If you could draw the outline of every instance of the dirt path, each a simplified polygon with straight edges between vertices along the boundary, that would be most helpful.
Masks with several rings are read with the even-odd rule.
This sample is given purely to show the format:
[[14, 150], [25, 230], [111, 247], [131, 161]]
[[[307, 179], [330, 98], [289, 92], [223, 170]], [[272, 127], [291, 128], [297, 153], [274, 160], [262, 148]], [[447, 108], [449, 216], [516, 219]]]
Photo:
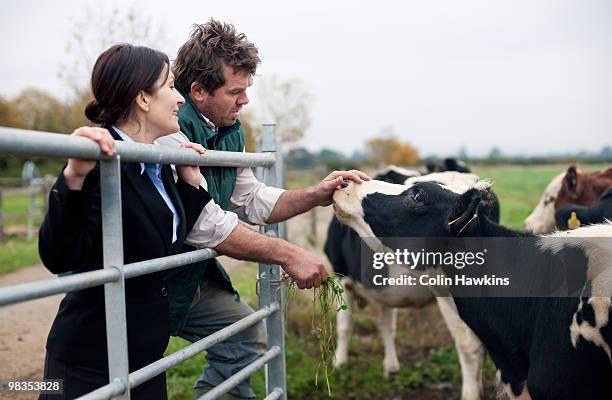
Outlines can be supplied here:
[[[0, 307], [0, 378], [7, 379], [17, 378], [22, 379], [41, 379], [44, 360], [46, 338], [60, 301], [63, 296], [57, 295], [51, 297]], [[38, 265], [21, 269], [0, 276], [0, 287], [44, 279], [48, 279], [54, 277], [43, 266]], [[36, 398], [36, 394], [26, 394], [16, 397], [11, 395], [0, 393], [0, 399], [18, 398], [23, 399]]]

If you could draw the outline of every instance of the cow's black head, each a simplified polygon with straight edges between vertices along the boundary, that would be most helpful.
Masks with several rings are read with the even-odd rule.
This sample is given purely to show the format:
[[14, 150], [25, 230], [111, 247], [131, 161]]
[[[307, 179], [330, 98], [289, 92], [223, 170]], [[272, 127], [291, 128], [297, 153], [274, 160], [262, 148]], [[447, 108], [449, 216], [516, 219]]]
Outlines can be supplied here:
[[486, 188], [482, 187], [469, 189], [463, 193], [458, 193], [449, 188], [434, 182], [419, 182], [410, 187], [386, 184], [382, 182], [370, 184], [366, 183], [361, 185], [352, 185], [348, 188], [337, 191], [334, 196], [336, 213], [339, 219], [359, 232], [361, 236], [392, 237], [417, 237], [430, 236], [441, 237], [458, 235], [464, 232], [466, 226], [472, 223], [474, 217], [486, 198]]
[[575, 229], [581, 226], [605, 222], [606, 219], [612, 219], [612, 187], [602, 194], [597, 203], [591, 207], [587, 207], [576, 205], [572, 205], [558, 210], [555, 214], [555, 218], [557, 225], [560, 229]]

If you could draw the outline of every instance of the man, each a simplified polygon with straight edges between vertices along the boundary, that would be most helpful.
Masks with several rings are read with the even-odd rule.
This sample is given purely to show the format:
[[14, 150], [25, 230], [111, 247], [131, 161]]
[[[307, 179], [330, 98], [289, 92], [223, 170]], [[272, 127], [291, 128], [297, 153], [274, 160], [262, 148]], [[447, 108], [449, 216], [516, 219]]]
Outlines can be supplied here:
[[[197, 248], [210, 247], [234, 258], [278, 264], [295, 280], [299, 288], [318, 287], [327, 277], [327, 273], [319, 257], [284, 240], [259, 234], [239, 224], [238, 218], [260, 225], [280, 222], [318, 206], [326, 206], [332, 203], [331, 194], [345, 178], [359, 183], [370, 178], [358, 171], [340, 171], [332, 173], [316, 186], [290, 191], [265, 186], [255, 178], [250, 168], [221, 168], [201, 167], [208, 189], [214, 200], [203, 211], [185, 242]], [[181, 130], [189, 140], [201, 144], [208, 149], [224, 151], [244, 151], [244, 137], [239, 118], [240, 111], [249, 101], [246, 91], [251, 85], [259, 60], [257, 48], [232, 26], [211, 19], [208, 23], [195, 26], [188, 41], [180, 48], [173, 66], [176, 87], [185, 99], [185, 104], [178, 113]], [[240, 301], [219, 261], [213, 260], [171, 270], [169, 274], [169, 287], [173, 324], [172, 333], [191, 341], [196, 341], [254, 312], [249, 306]], [[207, 353], [208, 363], [195, 385], [194, 398], [199, 397], [257, 358], [265, 351], [266, 337], [263, 322], [210, 348]], [[255, 398], [248, 379], [233, 390], [225, 398]], [[169, 139], [161, 144], [172, 144]]]

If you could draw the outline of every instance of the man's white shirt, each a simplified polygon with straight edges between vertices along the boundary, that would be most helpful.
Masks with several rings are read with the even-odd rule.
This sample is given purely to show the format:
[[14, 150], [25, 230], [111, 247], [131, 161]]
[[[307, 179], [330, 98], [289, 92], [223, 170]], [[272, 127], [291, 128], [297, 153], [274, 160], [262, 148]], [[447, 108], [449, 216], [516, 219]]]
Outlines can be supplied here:
[[[279, 188], [269, 187], [257, 180], [250, 168], [244, 168], [238, 167], [237, 172], [236, 183], [229, 202], [228, 211], [223, 210], [220, 206], [212, 201], [205, 206], [191, 231], [187, 236], [186, 243], [197, 248], [214, 248], [225, 240], [236, 227], [239, 219], [252, 224], [263, 225], [270, 215], [277, 201], [285, 190]], [[180, 143], [186, 143], [190, 140], [181, 132], [158, 138], [154, 144], [170, 147], [180, 148]], [[206, 191], [208, 186], [206, 181], [203, 177], [201, 185]], [[177, 179], [176, 171], [173, 165], [175, 173], [175, 179]]]

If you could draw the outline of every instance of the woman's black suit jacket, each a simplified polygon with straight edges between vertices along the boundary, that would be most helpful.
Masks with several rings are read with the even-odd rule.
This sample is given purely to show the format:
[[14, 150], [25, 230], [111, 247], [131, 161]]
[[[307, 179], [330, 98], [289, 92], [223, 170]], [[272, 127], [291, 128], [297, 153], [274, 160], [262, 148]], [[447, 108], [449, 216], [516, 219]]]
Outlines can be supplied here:
[[[202, 188], [197, 189], [179, 179], [175, 185], [171, 168], [167, 165], [162, 167], [161, 174], [164, 186], [181, 219], [176, 242], [172, 244], [173, 215], [146, 173], [141, 174], [141, 163], [121, 163], [121, 183], [124, 260], [126, 264], [179, 253], [187, 233], [191, 230], [203, 207], [212, 197]], [[52, 189], [49, 201], [49, 210], [41, 227], [39, 237], [39, 251], [44, 265], [53, 273], [92, 271], [102, 267], [102, 229], [99, 166], [87, 175], [82, 191], [68, 190], [62, 173]], [[101, 286], [68, 293], [62, 301], [47, 340], [47, 350], [50, 355], [63, 363], [108, 370], [103, 288]], [[167, 272], [159, 272], [125, 280], [129, 366], [131, 372], [162, 357], [169, 339], [169, 310], [166, 280]], [[121, 140], [113, 129], [109, 129], [115, 139]]]

